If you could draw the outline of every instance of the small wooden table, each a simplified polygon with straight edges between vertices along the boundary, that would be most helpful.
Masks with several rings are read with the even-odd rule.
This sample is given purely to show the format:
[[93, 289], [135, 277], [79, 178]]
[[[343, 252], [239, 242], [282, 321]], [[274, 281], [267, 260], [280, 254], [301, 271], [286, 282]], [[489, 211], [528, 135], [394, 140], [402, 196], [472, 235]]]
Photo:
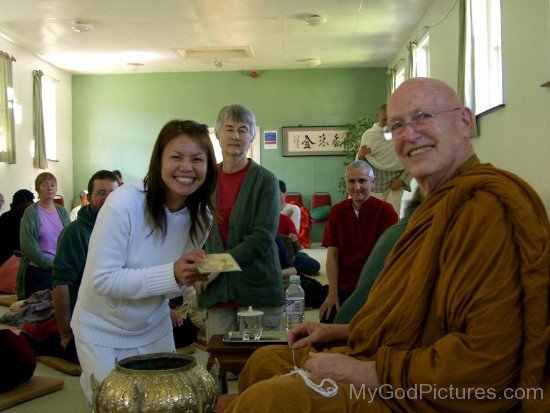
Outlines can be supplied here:
[[[280, 344], [278, 343], [256, 341], [258, 342], [239, 342], [239, 341], [227, 343], [223, 342], [224, 335], [213, 335], [207, 345], [206, 349], [210, 354], [207, 365], [209, 371], [217, 358], [220, 366], [220, 372], [221, 394], [227, 393], [226, 373], [230, 372], [237, 375], [240, 374], [246, 363], [249, 358], [255, 350], [266, 345]], [[282, 346], [287, 344], [280, 343]]]

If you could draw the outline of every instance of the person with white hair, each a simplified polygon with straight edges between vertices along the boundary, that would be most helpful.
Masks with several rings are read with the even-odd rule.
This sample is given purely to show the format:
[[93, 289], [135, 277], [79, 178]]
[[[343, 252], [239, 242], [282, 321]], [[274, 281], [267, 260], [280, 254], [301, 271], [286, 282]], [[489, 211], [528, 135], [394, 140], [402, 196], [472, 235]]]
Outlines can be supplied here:
[[70, 220], [71, 222], [76, 220], [78, 215], [78, 213], [81, 208], [89, 203], [88, 198], [88, 192], [85, 188], [79, 193], [80, 204], [71, 210], [70, 215]]

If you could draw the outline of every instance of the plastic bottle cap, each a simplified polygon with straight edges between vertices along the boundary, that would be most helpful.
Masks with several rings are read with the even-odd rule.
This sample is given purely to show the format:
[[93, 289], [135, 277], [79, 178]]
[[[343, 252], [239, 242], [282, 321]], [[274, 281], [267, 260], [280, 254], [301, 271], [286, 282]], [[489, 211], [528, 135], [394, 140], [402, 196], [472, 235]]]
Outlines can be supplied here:
[[300, 276], [298, 275], [291, 275], [290, 278], [290, 282], [293, 283], [293, 282], [296, 283], [300, 283]]

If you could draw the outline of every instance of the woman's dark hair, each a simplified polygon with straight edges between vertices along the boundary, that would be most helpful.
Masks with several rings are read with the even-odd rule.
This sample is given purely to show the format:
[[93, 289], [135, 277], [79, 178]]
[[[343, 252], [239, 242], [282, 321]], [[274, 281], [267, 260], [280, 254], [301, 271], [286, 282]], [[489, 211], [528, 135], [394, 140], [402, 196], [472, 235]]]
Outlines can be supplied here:
[[279, 188], [282, 193], [286, 193], [287, 191], [286, 183], [284, 181], [280, 180], [279, 181]]
[[154, 222], [155, 226], [165, 235], [167, 230], [166, 225], [167, 220], [164, 206], [167, 198], [167, 189], [162, 179], [161, 171], [162, 167], [162, 156], [164, 149], [169, 142], [181, 136], [185, 136], [196, 141], [204, 151], [207, 157], [207, 173], [204, 183], [193, 193], [186, 198], [185, 206], [189, 209], [191, 220], [190, 236], [193, 241], [197, 241], [197, 237], [200, 231], [204, 232], [210, 229], [212, 221], [208, 211], [214, 216], [216, 215], [213, 203], [213, 195], [217, 182], [217, 169], [214, 151], [209, 135], [207, 126], [190, 120], [171, 120], [160, 131], [152, 151], [148, 172], [144, 178], [146, 194], [146, 207]]

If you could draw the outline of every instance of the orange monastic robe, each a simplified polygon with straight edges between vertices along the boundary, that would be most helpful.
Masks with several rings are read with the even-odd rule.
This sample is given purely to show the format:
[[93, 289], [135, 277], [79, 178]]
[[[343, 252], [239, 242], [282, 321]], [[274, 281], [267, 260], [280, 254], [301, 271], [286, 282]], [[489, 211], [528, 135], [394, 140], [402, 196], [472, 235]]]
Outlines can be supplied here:
[[[488, 165], [480, 165], [475, 155], [461, 167], [456, 176], [432, 192], [411, 217], [408, 229], [396, 244], [365, 305], [351, 322], [348, 346], [325, 350], [345, 353], [359, 360], [375, 360], [377, 376], [385, 391], [392, 390], [397, 397], [380, 397], [339, 382], [339, 394], [333, 398], [325, 398], [311, 391], [298, 376], [274, 376], [290, 372], [292, 367], [291, 354], [287, 347], [266, 347], [253, 355], [240, 377], [239, 388], [242, 393], [230, 406], [230, 411], [258, 411], [340, 412], [347, 411], [496, 412], [522, 409], [529, 412], [550, 411], [549, 304], [550, 227], [544, 206], [531, 188], [516, 176]], [[541, 400], [541, 391], [522, 400], [509, 397], [529, 389], [545, 389], [546, 398]], [[297, 363], [303, 367], [310, 349], [297, 353]], [[407, 389], [409, 397], [400, 397]], [[415, 393], [415, 388], [425, 391]]]

